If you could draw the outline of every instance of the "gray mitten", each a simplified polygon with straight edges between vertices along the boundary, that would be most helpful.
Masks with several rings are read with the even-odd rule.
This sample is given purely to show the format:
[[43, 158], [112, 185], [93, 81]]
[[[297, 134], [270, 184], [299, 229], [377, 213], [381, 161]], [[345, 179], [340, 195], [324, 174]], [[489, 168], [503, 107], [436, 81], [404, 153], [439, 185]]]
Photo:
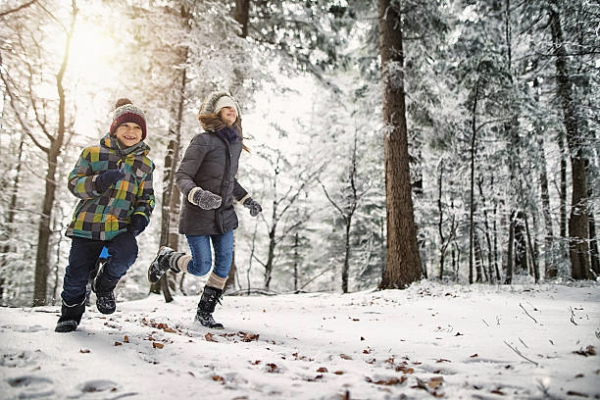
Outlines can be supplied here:
[[199, 187], [195, 187], [189, 192], [188, 197], [188, 201], [193, 204], [205, 210], [209, 210], [216, 209], [220, 207], [223, 199], [219, 196], [207, 190], [203, 190], [203, 189]]
[[252, 217], [256, 217], [261, 211], [262, 213], [262, 208], [260, 204], [251, 198], [247, 198], [242, 205], [250, 210], [250, 214]]

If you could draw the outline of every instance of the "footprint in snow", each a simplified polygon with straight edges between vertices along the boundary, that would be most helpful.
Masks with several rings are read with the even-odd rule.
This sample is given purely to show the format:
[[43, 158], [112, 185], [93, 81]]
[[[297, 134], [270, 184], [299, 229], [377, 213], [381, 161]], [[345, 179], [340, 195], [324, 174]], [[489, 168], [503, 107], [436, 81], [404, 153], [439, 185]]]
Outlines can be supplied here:
[[78, 388], [82, 393], [90, 393], [106, 391], [116, 391], [118, 386], [115, 382], [108, 380], [92, 380], [79, 385]]
[[3, 367], [15, 368], [16, 367], [24, 367], [36, 364], [39, 360], [40, 356], [40, 352], [23, 351], [19, 353], [3, 354], [0, 357], [0, 366]]
[[[78, 386], [78, 388], [82, 393], [83, 395], [92, 393], [103, 392], [110, 392], [111, 394], [109, 398], [108, 395], [103, 395], [103, 398], [112, 400], [116, 400], [127, 397], [140, 395], [139, 393], [133, 392], [127, 392], [119, 393], [117, 383], [109, 380], [92, 380], [84, 383]], [[73, 399], [76, 396], [72, 396]]]
[[14, 388], [21, 389], [21, 391], [18, 396], [19, 399], [23, 399], [46, 398], [54, 394], [53, 381], [47, 378], [30, 375], [25, 375], [20, 377], [12, 378], [7, 380], [10, 386]]
[[25, 333], [34, 333], [36, 332], [48, 330], [48, 329], [40, 325], [27, 326], [23, 325], [2, 325], [4, 326], [0, 326], [1, 329], [12, 330], [10, 331]]

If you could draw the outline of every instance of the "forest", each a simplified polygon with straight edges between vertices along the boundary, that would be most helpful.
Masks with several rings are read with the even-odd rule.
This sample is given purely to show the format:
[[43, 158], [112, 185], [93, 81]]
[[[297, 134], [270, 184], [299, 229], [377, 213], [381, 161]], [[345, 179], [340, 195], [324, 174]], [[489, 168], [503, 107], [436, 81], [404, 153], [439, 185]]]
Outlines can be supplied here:
[[188, 251], [176, 228], [182, 199], [174, 181], [174, 172], [190, 139], [201, 130], [196, 117], [203, 98], [213, 90], [225, 90], [240, 100], [249, 153], [242, 156], [238, 179], [262, 205], [263, 213], [255, 220], [239, 210], [240, 226], [235, 232], [235, 257], [227, 284], [229, 292], [359, 291], [368, 288], [404, 288], [422, 279], [463, 284], [509, 285], [516, 282], [596, 280], [600, 271], [597, 230], [600, 201], [600, 89], [600, 4], [589, 0], [117, 0], [4, 0], [0, 5], [0, 306], [57, 305], [71, 241], [63, 235], [77, 201], [67, 189], [67, 177], [83, 147], [98, 142], [107, 132], [116, 98], [130, 98], [147, 113], [150, 156], [156, 165], [154, 181], [157, 203], [149, 226], [139, 238], [140, 256], [121, 284], [120, 298], [141, 298], [151, 291], [170, 296], [199, 293], [198, 280], [166, 275], [154, 288], [146, 281], [146, 269], [161, 244]]

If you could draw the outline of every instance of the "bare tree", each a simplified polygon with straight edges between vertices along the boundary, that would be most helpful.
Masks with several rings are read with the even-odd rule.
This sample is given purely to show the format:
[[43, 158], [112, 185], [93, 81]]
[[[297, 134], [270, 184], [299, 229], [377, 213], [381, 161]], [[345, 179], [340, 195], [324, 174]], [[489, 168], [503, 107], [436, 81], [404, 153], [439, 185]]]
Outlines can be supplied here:
[[359, 193], [357, 186], [357, 133], [355, 129], [351, 158], [348, 173], [348, 185], [343, 196], [344, 204], [338, 204], [329, 194], [324, 184], [319, 181], [327, 198], [334, 208], [338, 211], [342, 218], [345, 226], [344, 243], [344, 263], [342, 269], [342, 289], [343, 293], [348, 293], [348, 284], [350, 264], [350, 255], [351, 251], [350, 240], [350, 233], [354, 214], [358, 206], [359, 201], [364, 193]]
[[[9, 96], [9, 102], [23, 130], [39, 150], [46, 155], [47, 164], [44, 193], [39, 221], [36, 260], [33, 306], [41, 306], [46, 304], [49, 269], [49, 254], [52, 231], [51, 225], [57, 185], [55, 179], [59, 162], [59, 156], [68, 135], [67, 110], [66, 112], [67, 100], [63, 82], [68, 63], [70, 47], [78, 11], [76, 0], [72, 0], [69, 24], [65, 26], [50, 10], [42, 6], [34, 10], [48, 17], [60, 26], [64, 36], [64, 46], [62, 50], [62, 58], [54, 79], [58, 98], [56, 102], [38, 98], [33, 89], [34, 82], [43, 78], [45, 72], [40, 69], [48, 67], [43, 59], [44, 51], [43, 46], [32, 32], [18, 31], [20, 48], [24, 65], [10, 66], [24, 72], [25, 83], [12, 75], [12, 70], [4, 67], [1, 71], [1, 77]], [[36, 124], [30, 124], [28, 110], [32, 110]], [[42, 137], [37, 132], [42, 132]], [[33, 28], [38, 29], [37, 25]]]
[[269, 221], [261, 213], [259, 217], [264, 219], [268, 232], [269, 243], [266, 261], [262, 261], [256, 256], [253, 257], [265, 268], [264, 277], [265, 288], [269, 289], [271, 281], [274, 264], [277, 245], [288, 236], [294, 233], [297, 226], [305, 222], [304, 220], [296, 221], [279, 233], [278, 227], [286, 215], [292, 208], [305, 188], [306, 184], [312, 180], [319, 173], [319, 169], [313, 170], [309, 165], [305, 170], [300, 172], [296, 180], [297, 184], [288, 186], [287, 190], [281, 195], [278, 193], [279, 175], [281, 171], [280, 164], [282, 156], [281, 151], [277, 150], [277, 154], [275, 162], [273, 166], [274, 173], [271, 191], [273, 195], [272, 212]]

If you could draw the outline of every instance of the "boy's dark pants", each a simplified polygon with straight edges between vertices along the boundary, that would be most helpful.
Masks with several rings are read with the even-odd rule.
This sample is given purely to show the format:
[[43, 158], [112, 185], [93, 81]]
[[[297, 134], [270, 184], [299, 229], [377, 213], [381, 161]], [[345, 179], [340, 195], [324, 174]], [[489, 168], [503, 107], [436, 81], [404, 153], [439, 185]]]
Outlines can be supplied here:
[[106, 246], [110, 255], [109, 259], [103, 268], [103, 274], [102, 279], [115, 285], [122, 276], [125, 275], [130, 266], [135, 262], [138, 252], [138, 246], [134, 235], [129, 232], [123, 232], [110, 241], [105, 241], [95, 240], [73, 237], [69, 258], [69, 263], [66, 269], [61, 297], [66, 305], [73, 305], [82, 303], [85, 299], [86, 289], [90, 272], [94, 269], [99, 256], [104, 246]]

